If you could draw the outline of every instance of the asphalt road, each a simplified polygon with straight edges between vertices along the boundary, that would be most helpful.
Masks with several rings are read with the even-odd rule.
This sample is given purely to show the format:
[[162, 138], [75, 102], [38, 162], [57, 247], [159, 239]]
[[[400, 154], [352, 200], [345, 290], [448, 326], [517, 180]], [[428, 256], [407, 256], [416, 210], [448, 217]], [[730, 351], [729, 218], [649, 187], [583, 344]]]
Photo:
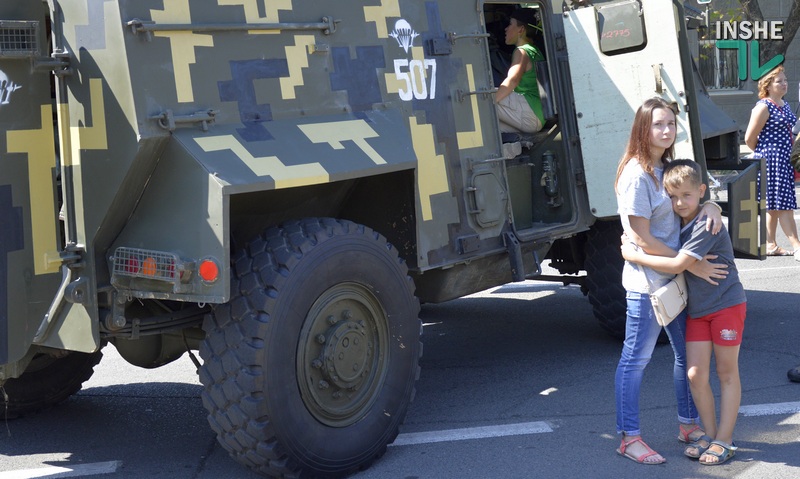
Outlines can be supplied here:
[[[623, 477], [684, 478], [720, 477], [785, 479], [800, 477], [800, 385], [786, 381], [786, 370], [800, 363], [800, 263], [789, 257], [737, 261], [748, 298], [748, 314], [741, 356], [743, 399], [735, 439], [740, 448], [734, 461], [719, 467], [704, 467], [682, 456], [682, 446], [678, 443], [675, 401], [671, 388], [671, 349], [659, 345], [646, 372], [642, 393], [642, 425], [647, 442], [667, 458], [667, 465], [641, 466], [615, 455], [613, 376], [621, 344], [603, 332], [592, 315], [590, 306], [577, 287], [557, 283], [525, 282], [505, 286], [443, 304], [422, 306], [425, 352], [415, 400], [396, 444], [369, 469], [352, 477], [360, 479], [411, 478], [615, 478]], [[83, 390], [60, 406], [34, 416], [0, 424], [0, 479], [46, 477], [149, 478], [192, 479], [257, 477], [227, 457], [209, 429], [199, 396], [201, 388], [189, 357], [153, 371], [129, 366], [110, 347]]]

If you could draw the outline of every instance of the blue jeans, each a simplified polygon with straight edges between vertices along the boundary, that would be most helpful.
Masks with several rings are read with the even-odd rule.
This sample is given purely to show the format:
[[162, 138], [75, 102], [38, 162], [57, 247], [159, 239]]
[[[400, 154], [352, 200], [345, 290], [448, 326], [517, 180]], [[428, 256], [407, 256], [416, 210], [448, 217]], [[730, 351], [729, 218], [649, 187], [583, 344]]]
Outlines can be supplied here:
[[[616, 425], [617, 433], [624, 433], [629, 436], [641, 435], [639, 419], [639, 399], [644, 370], [650, 360], [661, 330], [656, 320], [648, 295], [642, 293], [626, 292], [627, 306], [626, 334], [620, 360], [617, 367], [615, 378], [616, 412]], [[685, 310], [665, 328], [673, 349], [675, 359], [673, 371], [673, 379], [678, 408], [678, 418], [680, 423], [689, 424], [700, 420], [692, 398], [686, 372], [686, 345], [685, 336], [687, 316]]]

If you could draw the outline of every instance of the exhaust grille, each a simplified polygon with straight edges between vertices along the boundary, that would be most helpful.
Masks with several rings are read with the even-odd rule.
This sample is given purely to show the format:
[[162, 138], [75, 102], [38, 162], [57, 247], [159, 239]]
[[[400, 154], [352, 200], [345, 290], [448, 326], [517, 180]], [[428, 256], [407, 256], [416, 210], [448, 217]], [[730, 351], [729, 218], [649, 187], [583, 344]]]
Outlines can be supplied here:
[[39, 21], [22, 21], [0, 20], [0, 58], [27, 58], [39, 55]]

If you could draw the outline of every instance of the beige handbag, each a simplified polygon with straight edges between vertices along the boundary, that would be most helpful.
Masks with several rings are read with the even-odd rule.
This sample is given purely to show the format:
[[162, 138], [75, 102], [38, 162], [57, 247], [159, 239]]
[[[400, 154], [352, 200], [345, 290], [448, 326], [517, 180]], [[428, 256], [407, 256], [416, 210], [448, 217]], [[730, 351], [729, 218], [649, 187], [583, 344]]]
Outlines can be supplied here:
[[650, 298], [658, 324], [665, 327], [683, 311], [687, 304], [688, 296], [687, 287], [684, 273], [679, 273], [676, 277], [671, 280], [665, 285], [652, 292], [652, 286], [651, 287]]

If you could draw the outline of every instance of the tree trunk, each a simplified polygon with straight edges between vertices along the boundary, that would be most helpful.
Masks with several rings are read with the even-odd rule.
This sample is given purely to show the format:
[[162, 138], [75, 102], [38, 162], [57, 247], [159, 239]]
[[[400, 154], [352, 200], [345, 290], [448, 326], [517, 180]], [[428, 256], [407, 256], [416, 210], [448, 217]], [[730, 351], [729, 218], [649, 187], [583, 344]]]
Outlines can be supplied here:
[[[793, 1], [788, 15], [784, 23], [782, 32], [783, 36], [783, 40], [759, 41], [760, 47], [760, 61], [762, 64], [771, 59], [778, 54], [785, 55], [788, 48], [792, 42], [800, 26], [800, 9], [798, 9], [798, 1]], [[758, 0], [738, 0], [742, 7], [745, 18], [751, 21], [764, 21]]]

